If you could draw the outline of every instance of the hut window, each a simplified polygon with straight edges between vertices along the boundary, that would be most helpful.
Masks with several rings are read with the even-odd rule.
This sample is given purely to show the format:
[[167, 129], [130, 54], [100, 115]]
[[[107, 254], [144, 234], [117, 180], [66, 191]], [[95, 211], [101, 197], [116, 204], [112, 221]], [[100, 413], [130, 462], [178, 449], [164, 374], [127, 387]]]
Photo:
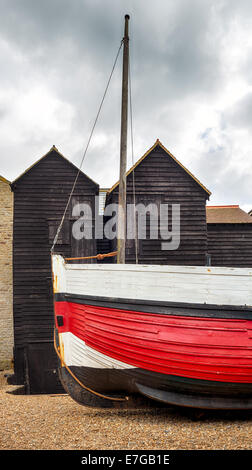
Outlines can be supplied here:
[[[69, 244], [70, 242], [69, 229], [69, 222], [67, 219], [63, 224], [63, 225], [58, 237], [57, 244], [62, 245]], [[48, 230], [49, 244], [52, 244], [54, 240], [56, 233], [60, 223], [60, 220], [50, 219], [48, 219]]]

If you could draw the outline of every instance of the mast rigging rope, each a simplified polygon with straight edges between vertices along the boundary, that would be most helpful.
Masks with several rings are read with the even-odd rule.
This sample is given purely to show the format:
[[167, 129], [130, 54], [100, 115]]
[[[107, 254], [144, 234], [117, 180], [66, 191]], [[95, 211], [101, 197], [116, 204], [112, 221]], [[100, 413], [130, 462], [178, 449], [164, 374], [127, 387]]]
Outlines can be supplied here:
[[51, 249], [51, 253], [53, 253], [55, 245], [56, 245], [66, 214], [72, 196], [79, 176], [88, 148], [94, 132], [95, 127], [97, 123], [102, 107], [108, 90], [112, 77], [114, 70], [124, 41], [124, 37], [120, 43], [120, 45], [112, 68], [103, 96], [96, 116], [90, 135], [83, 155], [80, 166], [77, 173], [76, 177], [74, 181], [73, 186], [68, 199], [63, 215], [55, 236]]
[[69, 367], [65, 363], [60, 350], [60, 347], [57, 347], [55, 333], [55, 328], [54, 331], [54, 345], [55, 351], [58, 356], [60, 360], [62, 365], [79, 385], [84, 389], [91, 393], [92, 394], [104, 399], [106, 399], [112, 401], [124, 402], [129, 400], [129, 397], [127, 396], [121, 398], [119, 397], [107, 396], [98, 392], [97, 392], [83, 384], [76, 376]]

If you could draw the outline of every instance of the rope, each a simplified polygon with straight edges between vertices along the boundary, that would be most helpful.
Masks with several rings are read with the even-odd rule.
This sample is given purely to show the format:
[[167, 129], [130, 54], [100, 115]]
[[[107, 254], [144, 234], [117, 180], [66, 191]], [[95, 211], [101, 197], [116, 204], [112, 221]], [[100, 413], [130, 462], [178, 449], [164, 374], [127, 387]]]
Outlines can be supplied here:
[[102, 260], [103, 259], [107, 257], [112, 257], [117, 255], [117, 251], [113, 252], [105, 254], [98, 254], [93, 256], [72, 258], [65, 258], [65, 261], [76, 260], [94, 259]]
[[134, 163], [134, 154], [133, 133], [133, 125], [132, 98], [132, 93], [131, 80], [130, 59], [129, 62], [129, 81], [130, 101], [130, 117], [131, 137], [131, 150], [132, 162], [133, 170], [132, 174], [133, 178], [133, 198], [134, 210], [135, 240], [135, 254], [136, 264], [138, 264], [138, 239], [137, 228], [136, 209], [136, 205], [135, 184]]
[[126, 396], [123, 398], [109, 397], [99, 393], [93, 390], [86, 386], [81, 382], [80, 381], [71, 370], [65, 363], [61, 356], [60, 352], [60, 348], [57, 348], [56, 342], [55, 331], [54, 329], [54, 347], [57, 354], [61, 362], [61, 363], [66, 369], [69, 373], [74, 379], [82, 388], [95, 395], [101, 398], [106, 399], [113, 401], [128, 401], [129, 399], [130, 398]]
[[55, 245], [57, 242], [66, 214], [70, 201], [72, 196], [79, 176], [83, 163], [85, 157], [92, 137], [94, 132], [95, 127], [97, 123], [99, 115], [100, 115], [101, 109], [106, 96], [112, 77], [118, 58], [124, 40], [122, 39], [112, 68], [103, 96], [96, 116], [90, 135], [83, 155], [80, 166], [77, 173], [74, 183], [67, 202], [63, 215], [55, 236], [52, 247], [51, 248], [51, 252], [53, 252]]

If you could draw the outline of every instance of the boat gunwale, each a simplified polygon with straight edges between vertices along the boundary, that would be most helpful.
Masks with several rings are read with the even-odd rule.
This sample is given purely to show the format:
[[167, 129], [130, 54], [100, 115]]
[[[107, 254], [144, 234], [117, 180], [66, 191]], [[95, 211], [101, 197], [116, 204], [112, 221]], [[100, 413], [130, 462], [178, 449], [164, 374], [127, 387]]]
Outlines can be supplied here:
[[[249, 320], [252, 319], [252, 306], [246, 305], [230, 305], [218, 304], [196, 303], [190, 303], [171, 301], [148, 300], [125, 298], [119, 298], [108, 296], [109, 297], [101, 296], [97, 296], [69, 293], [64, 293], [55, 293], [54, 298], [55, 302], [63, 301], [77, 303], [86, 303], [90, 305], [103, 306], [101, 303], [112, 308], [126, 310], [133, 310], [135, 305], [139, 310], [139, 306], [148, 307], [146, 306], [161, 308], [169, 307], [177, 309], [181, 309], [192, 310], [191, 316], [197, 316], [196, 310], [212, 310], [216, 312], [227, 310], [233, 312], [246, 312], [251, 313], [251, 318], [248, 316], [240, 318]], [[173, 315], [190, 316], [189, 312], [185, 313], [185, 312], [177, 313], [173, 312], [167, 314]], [[156, 314], [155, 310], [147, 313], [151, 313]], [[230, 318], [231, 315], [227, 313], [228, 316], [224, 318]], [[124, 304], [128, 304], [126, 309]], [[165, 314], [164, 312], [160, 312], [160, 314]], [[123, 304], [122, 308], [119, 304]]]
[[106, 264], [86, 263], [79, 264], [67, 263], [64, 260], [64, 266], [66, 270], [89, 270], [110, 271], [143, 272], [168, 273], [170, 274], [175, 273], [188, 274], [203, 275], [216, 275], [239, 276], [245, 276], [252, 277], [252, 268], [241, 268], [209, 266], [204, 266], [160, 265], [156, 265], [140, 264], [136, 265], [130, 264], [116, 264], [110, 263]]

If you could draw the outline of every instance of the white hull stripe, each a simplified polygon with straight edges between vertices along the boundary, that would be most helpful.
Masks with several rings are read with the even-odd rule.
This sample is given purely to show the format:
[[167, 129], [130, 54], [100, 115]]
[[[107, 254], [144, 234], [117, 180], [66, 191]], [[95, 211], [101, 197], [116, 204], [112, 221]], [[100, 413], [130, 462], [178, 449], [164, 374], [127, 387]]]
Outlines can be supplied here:
[[252, 268], [237, 268], [190, 266], [127, 265], [113, 264], [65, 264], [64, 259], [58, 255], [53, 255], [54, 293], [59, 293], [105, 297], [115, 297], [119, 299], [129, 299], [164, 302], [180, 302], [198, 304], [252, 306]]
[[60, 343], [63, 344], [64, 357], [64, 361], [67, 366], [88, 367], [104, 369], [132, 369], [136, 367], [129, 365], [125, 363], [109, 357], [101, 353], [86, 345], [85, 342], [74, 335], [70, 332], [60, 333]]

